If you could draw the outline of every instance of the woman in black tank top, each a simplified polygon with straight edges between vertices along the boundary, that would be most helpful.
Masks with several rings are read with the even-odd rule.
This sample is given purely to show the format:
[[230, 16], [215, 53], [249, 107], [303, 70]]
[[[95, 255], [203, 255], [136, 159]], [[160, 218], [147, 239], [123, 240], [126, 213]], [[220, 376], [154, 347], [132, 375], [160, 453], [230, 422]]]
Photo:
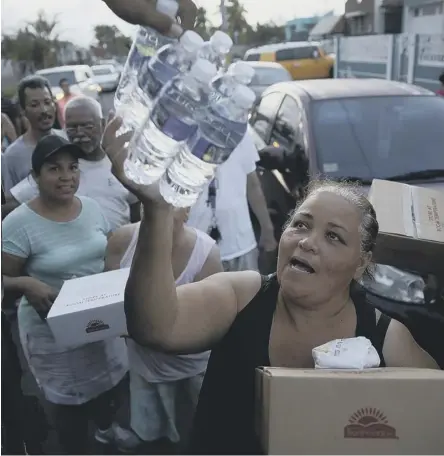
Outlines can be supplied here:
[[304, 202], [296, 209], [280, 239], [277, 274], [263, 279], [256, 273], [249, 271], [217, 274], [197, 283], [175, 287], [171, 263], [172, 233], [172, 209], [164, 202], [155, 187], [139, 187], [124, 176], [121, 151], [115, 145], [123, 142], [113, 137], [120, 124], [119, 120], [111, 123], [104, 138], [117, 177], [138, 196], [144, 205], [144, 218], [141, 223], [139, 239], [125, 293], [125, 308], [129, 333], [140, 345], [149, 345], [168, 352], [189, 353], [212, 349], [210, 358], [196, 413], [190, 448], [191, 454], [261, 454], [254, 430], [255, 403], [254, 389], [255, 369], [260, 366], [313, 367], [312, 348], [335, 339], [362, 336], [371, 340], [380, 355], [383, 365], [438, 368], [436, 362], [416, 344], [408, 330], [400, 323], [382, 316], [367, 304], [363, 290], [356, 283], [368, 270], [378, 230], [374, 209], [360, 191], [351, 185], [334, 182], [315, 183]]
[[[260, 366], [270, 366], [269, 351], [269, 338], [279, 290], [276, 274], [263, 278], [261, 289], [250, 303], [238, 315], [230, 330], [218, 345], [213, 349], [200, 396], [195, 418], [189, 454], [262, 454], [254, 428], [255, 406], [255, 369]], [[355, 335], [367, 337], [376, 349], [381, 359], [381, 366], [385, 366], [382, 348], [385, 336], [390, 320], [386, 315], [377, 316], [374, 308], [366, 303], [364, 289], [355, 283], [353, 287], [352, 296], [356, 311], [357, 319]]]

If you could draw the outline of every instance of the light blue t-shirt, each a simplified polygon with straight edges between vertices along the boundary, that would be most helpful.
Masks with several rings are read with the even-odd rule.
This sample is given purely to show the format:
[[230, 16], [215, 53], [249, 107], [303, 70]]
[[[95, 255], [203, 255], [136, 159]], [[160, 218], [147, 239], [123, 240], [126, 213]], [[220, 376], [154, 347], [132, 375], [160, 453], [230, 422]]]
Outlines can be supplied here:
[[65, 281], [75, 277], [82, 277], [102, 272], [104, 268], [104, 259], [109, 229], [109, 224], [103, 215], [97, 202], [87, 197], [79, 197], [82, 204], [81, 211], [77, 218], [68, 222], [57, 222], [44, 218], [32, 210], [27, 204], [23, 204], [13, 211], [4, 219], [2, 229], [2, 251], [21, 258], [27, 258], [24, 273], [41, 281], [59, 290]]
[[[22, 204], [3, 220], [2, 251], [13, 256], [27, 259], [23, 273], [59, 290], [67, 279], [86, 276], [103, 272], [109, 225], [102, 213], [98, 203], [87, 197], [79, 197], [82, 204], [81, 212], [74, 220], [67, 222], [57, 222], [46, 219], [35, 212], [26, 204]], [[48, 325], [27, 302], [26, 298], [22, 298], [18, 312], [18, 319], [21, 341], [25, 356], [36, 379], [50, 402], [70, 405], [83, 403], [110, 389], [120, 381], [127, 371], [127, 358], [124, 340], [114, 339], [90, 344], [69, 350], [58, 346]]]

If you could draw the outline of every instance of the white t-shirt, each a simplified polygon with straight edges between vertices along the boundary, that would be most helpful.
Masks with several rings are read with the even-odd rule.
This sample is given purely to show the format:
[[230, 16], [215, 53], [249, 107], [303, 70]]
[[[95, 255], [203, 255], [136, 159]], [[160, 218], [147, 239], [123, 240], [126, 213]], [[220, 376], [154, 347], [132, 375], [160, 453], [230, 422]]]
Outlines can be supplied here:
[[[256, 170], [256, 164], [259, 160], [259, 156], [251, 134], [247, 132], [239, 145], [233, 152], [228, 160], [217, 169], [216, 176], [216, 223], [221, 235], [219, 246], [222, 260], [227, 261], [237, 258], [253, 250], [257, 245], [250, 217], [247, 196], [247, 175]], [[208, 184], [191, 210], [188, 221], [189, 225], [207, 233], [212, 225], [212, 208], [207, 204], [208, 196]]]
[[[111, 162], [106, 155], [101, 161], [89, 161], [82, 159], [79, 160], [79, 167], [81, 173], [79, 187], [77, 195], [90, 197], [99, 203], [104, 215], [107, 219], [112, 231], [124, 225], [130, 223], [130, 205], [137, 203], [137, 198], [121, 185], [119, 181], [111, 174]], [[35, 180], [30, 175], [10, 190], [11, 195], [20, 203], [24, 203], [29, 201], [38, 196], [38, 189]]]

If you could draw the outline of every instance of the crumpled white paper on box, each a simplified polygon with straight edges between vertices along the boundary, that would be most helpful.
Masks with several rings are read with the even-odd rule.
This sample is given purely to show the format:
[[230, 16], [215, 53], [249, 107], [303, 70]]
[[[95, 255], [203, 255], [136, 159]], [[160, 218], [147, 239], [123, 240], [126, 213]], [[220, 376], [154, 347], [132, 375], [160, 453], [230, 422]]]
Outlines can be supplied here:
[[337, 339], [329, 342], [313, 349], [312, 354], [315, 364], [315, 368], [322, 369], [361, 369], [379, 367], [380, 363], [380, 358], [376, 350], [373, 346], [370, 340], [364, 337], [355, 337], [357, 338]]

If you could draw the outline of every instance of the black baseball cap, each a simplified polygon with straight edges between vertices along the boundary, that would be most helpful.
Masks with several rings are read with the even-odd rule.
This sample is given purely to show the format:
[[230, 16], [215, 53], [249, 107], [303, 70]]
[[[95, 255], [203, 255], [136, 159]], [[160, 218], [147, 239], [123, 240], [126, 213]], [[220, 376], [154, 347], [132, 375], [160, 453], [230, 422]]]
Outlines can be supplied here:
[[55, 134], [51, 134], [39, 140], [34, 150], [32, 157], [32, 167], [33, 171], [38, 173], [44, 164], [55, 154], [64, 151], [71, 153], [75, 158], [82, 158], [84, 154], [81, 148], [76, 145], [71, 143], [66, 139]]

